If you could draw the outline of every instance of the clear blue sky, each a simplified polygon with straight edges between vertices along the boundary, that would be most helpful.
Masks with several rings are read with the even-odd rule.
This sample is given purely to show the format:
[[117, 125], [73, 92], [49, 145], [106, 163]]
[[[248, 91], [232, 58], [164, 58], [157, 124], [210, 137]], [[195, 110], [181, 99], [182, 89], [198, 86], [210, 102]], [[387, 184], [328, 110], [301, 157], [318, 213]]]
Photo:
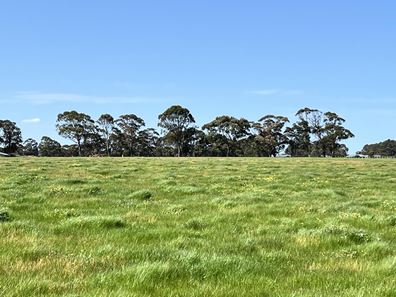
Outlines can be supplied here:
[[347, 119], [346, 126], [356, 134], [356, 139], [347, 142], [353, 153], [365, 144], [396, 137], [396, 1], [335, 0], [327, 1], [202, 0], [198, 1], [68, 0], [5, 0], [0, 3], [0, 117], [13, 120], [22, 128], [24, 138], [32, 137], [38, 139], [45, 134], [60, 140], [54, 128], [57, 113], [73, 109], [90, 114], [95, 118], [106, 112], [116, 115], [134, 113], [144, 118], [149, 126], [156, 126], [158, 114], [172, 104], [181, 104], [191, 110], [199, 125], [211, 120], [217, 115], [226, 114], [256, 120], [266, 114], [280, 114], [292, 118], [297, 109], [307, 106], [336, 112]]

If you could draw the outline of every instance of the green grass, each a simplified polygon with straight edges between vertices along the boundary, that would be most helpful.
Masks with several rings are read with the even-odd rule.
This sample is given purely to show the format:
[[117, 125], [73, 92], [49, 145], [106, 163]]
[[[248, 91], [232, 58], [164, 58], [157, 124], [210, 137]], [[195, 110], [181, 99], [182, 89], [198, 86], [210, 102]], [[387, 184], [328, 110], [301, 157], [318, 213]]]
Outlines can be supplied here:
[[219, 158], [189, 159], [166, 158], [146, 159], [142, 158], [94, 159], [0, 158], [0, 296], [258, 296], [396, 296], [396, 160], [298, 159]]

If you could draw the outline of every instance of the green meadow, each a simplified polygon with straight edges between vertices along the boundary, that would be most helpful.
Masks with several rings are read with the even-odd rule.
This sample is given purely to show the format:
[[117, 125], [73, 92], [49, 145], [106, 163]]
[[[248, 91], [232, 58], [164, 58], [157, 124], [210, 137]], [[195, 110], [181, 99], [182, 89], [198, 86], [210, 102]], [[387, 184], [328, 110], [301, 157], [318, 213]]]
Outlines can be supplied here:
[[396, 160], [237, 158], [1, 158], [0, 163], [0, 296], [246, 296], [396, 296]]

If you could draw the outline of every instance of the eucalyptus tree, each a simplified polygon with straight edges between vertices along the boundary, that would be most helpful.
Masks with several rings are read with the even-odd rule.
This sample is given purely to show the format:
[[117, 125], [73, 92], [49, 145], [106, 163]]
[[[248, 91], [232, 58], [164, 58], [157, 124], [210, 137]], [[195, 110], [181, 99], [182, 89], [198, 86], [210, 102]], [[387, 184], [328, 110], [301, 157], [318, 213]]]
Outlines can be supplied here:
[[12, 153], [10, 154], [17, 152], [17, 151], [20, 146], [22, 142], [22, 134], [20, 128], [17, 127], [15, 122], [13, 122], [9, 120], [0, 120], [0, 144], [3, 148], [4, 153]]
[[114, 127], [110, 136], [109, 143], [110, 141], [110, 149], [112, 153], [113, 156], [124, 156], [125, 154], [125, 149], [127, 146], [126, 138], [124, 134], [118, 127]]
[[118, 125], [117, 126], [123, 135], [125, 139], [123, 141], [126, 146], [127, 151], [129, 156], [136, 154], [136, 149], [138, 137], [138, 133], [141, 128], [145, 126], [145, 123], [143, 119], [139, 117], [134, 114], [128, 114], [122, 115], [114, 122]]
[[37, 141], [31, 138], [28, 138], [28, 139], [24, 141], [21, 150], [22, 148], [22, 154], [26, 156], [38, 156], [38, 145]]
[[287, 137], [289, 146], [288, 145], [287, 152], [294, 156], [298, 156], [303, 157], [310, 156], [312, 148], [311, 135], [310, 115], [318, 111], [308, 108], [304, 108], [297, 111], [296, 116], [298, 117], [298, 121], [294, 123], [291, 127], [287, 127], [285, 130], [285, 136]]
[[136, 151], [138, 156], [155, 156], [156, 154], [156, 150], [158, 143], [159, 134], [156, 130], [152, 128], [150, 128], [139, 131], [137, 137], [137, 147]]
[[78, 148], [76, 144], [64, 144], [66, 145], [62, 145], [61, 150], [61, 155], [65, 157], [73, 157], [78, 156]]
[[226, 150], [225, 154], [227, 157], [231, 155], [235, 155], [236, 148], [238, 141], [246, 137], [250, 134], [251, 125], [249, 121], [243, 118], [239, 119], [231, 116], [224, 116], [226, 115], [217, 117], [212, 121], [204, 125], [203, 125], [202, 129], [208, 131], [208, 137], [211, 146], [218, 148], [224, 147]]
[[98, 131], [102, 138], [104, 139], [106, 148], [106, 152], [107, 156], [110, 156], [111, 152], [110, 151], [110, 137], [112, 132], [115, 125], [115, 122], [113, 117], [109, 114], [102, 114], [97, 121], [98, 129]]
[[40, 156], [53, 157], [57, 157], [62, 156], [62, 153], [61, 144], [55, 140], [54, 140], [47, 136], [43, 136], [38, 147]]
[[366, 144], [363, 148], [359, 153], [371, 156], [376, 155], [380, 155], [386, 157], [395, 157], [396, 155], [396, 140], [393, 140], [389, 139], [387, 140], [382, 142], [371, 144]]
[[82, 154], [82, 142], [89, 134], [94, 132], [95, 128], [95, 123], [88, 114], [80, 113], [74, 111], [67, 111], [58, 115], [57, 120], [57, 125], [56, 125], [59, 135], [66, 138], [71, 140], [77, 144], [78, 148], [78, 155], [81, 156]]
[[[288, 140], [288, 146], [286, 150], [291, 156], [302, 157], [308, 157], [311, 152], [311, 145], [309, 127], [306, 122], [296, 122], [292, 126], [285, 129], [285, 136]], [[308, 133], [307, 131], [308, 128]]]
[[323, 135], [321, 139], [320, 147], [322, 148], [322, 155], [324, 156], [329, 155], [333, 157], [337, 154], [342, 146], [340, 143], [342, 141], [354, 137], [354, 134], [348, 129], [343, 126], [346, 120], [342, 118], [334, 112], [324, 112], [323, 129]]
[[203, 156], [207, 154], [207, 149], [208, 143], [206, 135], [202, 130], [198, 129], [195, 127], [191, 127], [186, 130], [186, 140], [185, 142], [182, 150], [184, 155], [196, 157], [194, 156]]
[[283, 116], [267, 115], [259, 119], [259, 122], [254, 124], [254, 128], [258, 131], [258, 140], [263, 145], [262, 149], [267, 152], [268, 156], [275, 156], [284, 149], [287, 143], [287, 138], [284, 133], [285, 124], [289, 123], [289, 119]]
[[175, 147], [176, 151], [176, 156], [180, 157], [182, 154], [182, 149], [185, 144], [187, 140], [187, 131], [195, 122], [194, 118], [188, 109], [183, 107], [179, 105], [174, 105], [165, 110], [165, 111], [157, 117], [159, 121], [158, 126], [164, 129], [165, 134], [164, 137], [164, 141], [170, 144]]
[[288, 150], [292, 155], [303, 156], [330, 156], [343, 155], [346, 151], [346, 147], [339, 142], [354, 137], [353, 133], [343, 126], [345, 120], [333, 112], [326, 112], [324, 113], [316, 109], [304, 108], [299, 110], [295, 115], [300, 119], [289, 128], [284, 131], [289, 140], [289, 145]]
[[106, 148], [105, 141], [101, 136], [96, 126], [94, 126], [92, 130], [88, 131], [83, 135], [82, 148], [83, 153], [87, 156], [100, 155], [106, 154]]

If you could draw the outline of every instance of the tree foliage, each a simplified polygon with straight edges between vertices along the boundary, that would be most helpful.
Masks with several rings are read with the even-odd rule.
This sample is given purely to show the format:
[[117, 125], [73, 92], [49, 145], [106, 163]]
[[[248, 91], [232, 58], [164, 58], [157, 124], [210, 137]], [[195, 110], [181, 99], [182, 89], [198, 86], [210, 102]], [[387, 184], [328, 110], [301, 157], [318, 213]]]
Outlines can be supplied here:
[[125, 150], [128, 156], [136, 155], [136, 148], [138, 144], [138, 135], [141, 128], [145, 126], [145, 123], [143, 119], [139, 117], [134, 114], [128, 114], [124, 115], [121, 115], [117, 121], [116, 119], [116, 123], [123, 138], [122, 142], [125, 146]]
[[238, 119], [234, 117], [225, 115], [217, 117], [212, 121], [204, 125], [203, 125], [202, 129], [208, 131], [208, 137], [212, 151], [218, 154], [222, 155], [225, 149], [225, 156], [236, 156], [238, 149], [238, 145], [241, 140], [249, 135], [251, 126], [250, 122], [244, 118]]
[[[161, 134], [152, 128], [145, 128], [145, 120], [134, 114], [124, 114], [116, 118], [109, 114], [103, 114], [95, 121], [89, 115], [75, 111], [66, 111], [58, 115], [56, 127], [59, 135], [74, 142], [74, 144], [63, 145], [48, 137], [43, 137], [39, 145], [32, 139], [27, 140], [21, 145], [22, 138], [20, 130], [11, 120], [0, 121], [0, 142], [5, 152], [14, 152], [18, 149], [19, 153], [24, 155], [59, 156], [217, 156], [231, 157], [238, 156], [249, 156], [268, 157], [286, 153], [292, 156], [304, 157], [309, 156], [335, 157], [346, 156], [348, 149], [342, 142], [354, 136], [352, 132], [344, 127], [346, 121], [335, 112], [323, 112], [316, 109], [306, 108], [300, 109], [296, 114], [297, 120], [292, 124], [286, 116], [266, 114], [257, 121], [252, 121], [227, 115], [218, 116], [213, 120], [203, 125], [201, 129], [195, 126], [195, 119], [188, 109], [179, 105], [173, 105], [158, 116], [158, 126], [162, 129]], [[369, 146], [366, 151], [374, 151]]]
[[38, 147], [40, 156], [53, 157], [57, 157], [62, 156], [62, 148], [60, 143], [54, 140], [47, 136], [43, 136]]
[[284, 134], [284, 130], [285, 126], [289, 121], [288, 117], [280, 116], [268, 115], [261, 118], [255, 127], [258, 131], [258, 135], [256, 136], [256, 140], [262, 145], [260, 146], [265, 156], [276, 156], [279, 152], [283, 150], [288, 142], [287, 136]]
[[182, 149], [186, 142], [186, 133], [189, 127], [196, 121], [188, 109], [183, 107], [179, 105], [173, 105], [166, 110], [157, 117], [159, 121], [158, 126], [164, 129], [165, 134], [163, 138], [165, 142], [170, 144], [176, 148], [176, 156], [180, 157], [182, 153]]
[[396, 157], [396, 140], [392, 140], [388, 139], [388, 140], [381, 142], [373, 144], [369, 144], [365, 145], [360, 153], [371, 156], [378, 155], [385, 157]]
[[94, 133], [95, 126], [93, 121], [90, 116], [83, 113], [79, 113], [76, 111], [66, 111], [58, 115], [57, 120], [57, 128], [59, 135], [60, 135], [73, 141], [77, 144], [78, 148], [78, 153], [80, 157], [82, 154], [82, 142], [83, 140], [87, 141], [91, 133]]
[[109, 114], [102, 114], [97, 121], [98, 126], [97, 130], [101, 136], [105, 143], [107, 156], [111, 156], [110, 145], [110, 138], [115, 125], [114, 117]]
[[39, 152], [38, 145], [37, 141], [31, 138], [28, 138], [28, 139], [24, 141], [22, 146], [21, 149], [21, 154], [27, 156], [38, 156]]
[[1, 146], [4, 153], [11, 154], [16, 153], [22, 142], [22, 134], [20, 128], [17, 127], [15, 122], [13, 122], [9, 120], [0, 120], [0, 146]]

